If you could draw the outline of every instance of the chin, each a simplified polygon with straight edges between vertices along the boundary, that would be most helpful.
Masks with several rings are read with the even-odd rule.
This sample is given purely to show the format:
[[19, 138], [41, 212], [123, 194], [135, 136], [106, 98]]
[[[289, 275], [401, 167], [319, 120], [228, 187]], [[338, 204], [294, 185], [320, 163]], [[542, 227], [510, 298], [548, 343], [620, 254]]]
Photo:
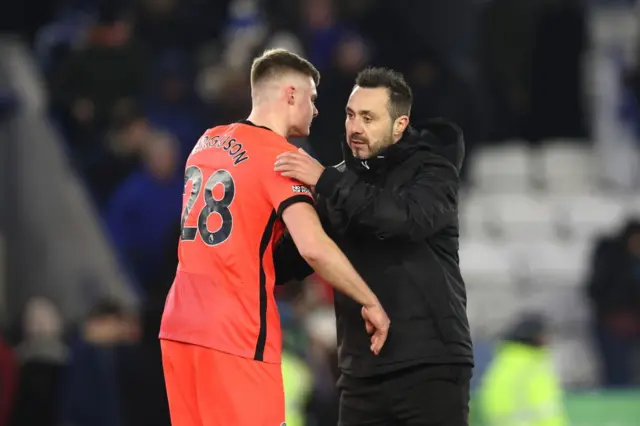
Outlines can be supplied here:
[[300, 132], [296, 129], [292, 129], [288, 132], [287, 137], [287, 139], [296, 138], [301, 137]]
[[370, 156], [368, 151], [366, 152], [357, 148], [352, 148], [352, 153], [354, 157], [360, 160], [366, 160], [371, 157]]
[[310, 126], [305, 126], [307, 127], [296, 127], [290, 130], [290, 137], [300, 138], [303, 137], [308, 137], [310, 133]]
[[367, 160], [368, 158], [368, 156], [364, 154], [357, 151], [354, 151], [353, 154], [354, 158], [361, 160]]

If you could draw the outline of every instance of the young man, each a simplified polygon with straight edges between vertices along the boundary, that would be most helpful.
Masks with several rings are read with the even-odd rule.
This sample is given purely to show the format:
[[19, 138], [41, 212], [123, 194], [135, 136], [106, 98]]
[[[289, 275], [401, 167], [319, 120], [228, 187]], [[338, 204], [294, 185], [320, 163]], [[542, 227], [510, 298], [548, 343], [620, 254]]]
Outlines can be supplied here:
[[[466, 310], [466, 291], [458, 264], [458, 222], [457, 211], [459, 174], [464, 156], [464, 143], [460, 129], [454, 124], [441, 120], [432, 120], [419, 130], [409, 125], [412, 91], [399, 73], [383, 68], [372, 68], [359, 73], [346, 108], [346, 128], [345, 161], [336, 167], [324, 169], [318, 162], [301, 152], [288, 152], [280, 155], [274, 170], [316, 188], [318, 212], [324, 227], [378, 296], [394, 321], [393, 334], [378, 357], [370, 356], [365, 332], [358, 329], [359, 307], [338, 293], [335, 298], [338, 333], [340, 378], [340, 426], [377, 425], [411, 426], [416, 425], [462, 426], [467, 424], [469, 389], [473, 356]], [[305, 276], [303, 269], [289, 260], [288, 264], [297, 277]], [[286, 281], [286, 275], [278, 263], [278, 281]]]
[[375, 328], [371, 341], [371, 351], [378, 353], [386, 339], [390, 321], [375, 296], [321, 227], [309, 189], [297, 181], [283, 177], [273, 171], [273, 163], [279, 153], [296, 150], [285, 138], [308, 135], [312, 119], [317, 113], [314, 104], [319, 74], [309, 62], [285, 50], [272, 50], [254, 61], [251, 72], [253, 109], [247, 121], [208, 129], [196, 145], [186, 163], [184, 204], [178, 266], [174, 282], [167, 298], [160, 331], [164, 372], [173, 426], [271, 426], [285, 424], [284, 400], [281, 370], [281, 330], [273, 292], [274, 280], [273, 248], [282, 235], [285, 224], [301, 255], [318, 273], [337, 288], [363, 305], [362, 315], [368, 328]]

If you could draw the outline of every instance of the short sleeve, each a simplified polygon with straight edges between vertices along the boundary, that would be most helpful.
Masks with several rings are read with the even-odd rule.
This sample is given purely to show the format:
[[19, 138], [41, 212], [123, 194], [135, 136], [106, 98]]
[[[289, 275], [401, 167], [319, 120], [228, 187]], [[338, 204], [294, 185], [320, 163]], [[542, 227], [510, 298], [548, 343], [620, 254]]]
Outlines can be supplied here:
[[281, 216], [282, 212], [289, 206], [298, 202], [306, 202], [314, 205], [314, 199], [311, 191], [307, 186], [296, 180], [287, 177], [283, 177], [280, 173], [273, 171], [273, 164], [278, 153], [272, 156], [273, 158], [269, 165], [269, 169], [265, 170], [266, 174], [263, 186], [273, 207], [277, 212], [278, 216]]

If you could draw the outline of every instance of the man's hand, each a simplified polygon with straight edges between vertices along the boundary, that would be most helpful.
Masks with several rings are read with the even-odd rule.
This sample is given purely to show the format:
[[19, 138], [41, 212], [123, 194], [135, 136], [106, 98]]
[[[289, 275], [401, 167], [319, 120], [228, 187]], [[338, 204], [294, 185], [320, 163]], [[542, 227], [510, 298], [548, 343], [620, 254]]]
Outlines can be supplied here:
[[378, 355], [384, 344], [388, 336], [390, 321], [386, 313], [380, 304], [369, 306], [363, 306], [362, 311], [362, 316], [365, 321], [366, 330], [370, 334], [374, 333], [371, 338], [371, 351], [376, 355]]
[[299, 147], [298, 152], [287, 152], [279, 155], [276, 160], [274, 168], [275, 172], [280, 172], [283, 176], [292, 178], [297, 180], [308, 186], [315, 187], [325, 167]]

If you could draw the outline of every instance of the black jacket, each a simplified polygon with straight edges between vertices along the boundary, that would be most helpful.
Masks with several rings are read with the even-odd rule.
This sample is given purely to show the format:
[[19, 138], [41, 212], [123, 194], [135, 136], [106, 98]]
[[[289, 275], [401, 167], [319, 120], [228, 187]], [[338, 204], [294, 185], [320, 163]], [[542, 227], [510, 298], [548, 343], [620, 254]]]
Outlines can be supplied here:
[[[461, 130], [456, 126], [442, 120], [432, 120], [420, 131], [409, 127], [402, 139], [375, 158], [363, 162], [355, 159], [347, 149], [344, 162], [333, 168], [326, 168], [316, 186], [318, 212], [326, 232], [333, 238], [377, 296], [392, 320], [387, 343], [378, 356], [373, 355], [361, 315], [361, 305], [336, 291], [335, 303], [338, 333], [339, 365], [342, 372], [354, 376], [370, 376], [421, 364], [473, 364], [472, 346], [466, 311], [466, 292], [458, 262], [458, 180], [464, 154], [464, 143]], [[294, 250], [290, 242], [285, 242], [275, 259], [287, 258], [287, 262], [277, 262], [278, 281], [284, 281], [294, 275], [299, 279], [312, 271], [296, 263]]]
[[596, 243], [593, 255], [591, 276], [587, 283], [587, 293], [591, 300], [597, 321], [607, 320], [610, 315], [622, 312], [640, 312], [640, 281], [636, 272], [637, 258], [629, 250], [629, 239], [634, 235], [640, 233], [640, 221], [630, 220], [618, 235], [601, 237]]

